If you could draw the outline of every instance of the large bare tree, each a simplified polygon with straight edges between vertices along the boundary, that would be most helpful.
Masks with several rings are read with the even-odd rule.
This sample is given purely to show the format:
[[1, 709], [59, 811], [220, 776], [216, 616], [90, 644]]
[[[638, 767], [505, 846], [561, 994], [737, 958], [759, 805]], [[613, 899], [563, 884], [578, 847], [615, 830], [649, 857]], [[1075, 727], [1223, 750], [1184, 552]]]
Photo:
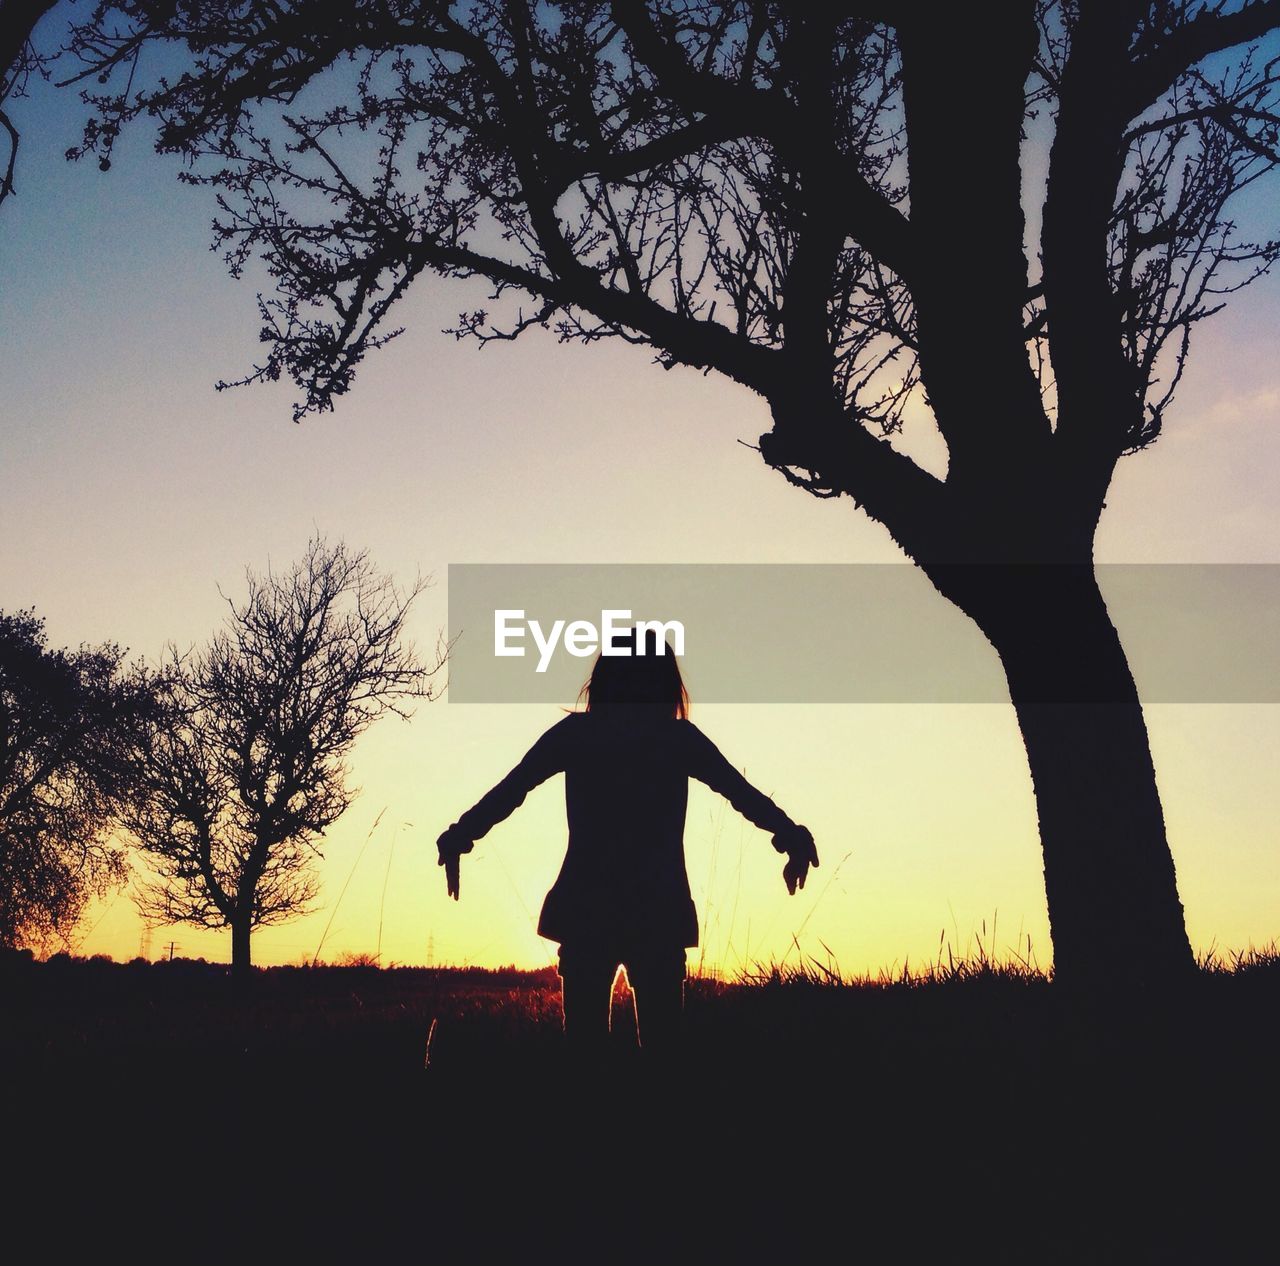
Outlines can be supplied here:
[[[1182, 977], [1193, 968], [1140, 700], [1093, 571], [1093, 539], [1116, 463], [1158, 437], [1196, 325], [1276, 258], [1277, 243], [1240, 240], [1229, 204], [1277, 163], [1276, 59], [1265, 39], [1280, 23], [1280, 0], [1019, 0], [983, 5], [867, 0], [798, 4], [702, 0], [335, 0], [322, 6], [267, 0], [103, 3], [73, 42], [95, 110], [81, 151], [105, 161], [120, 126], [140, 114], [157, 119], [159, 148], [186, 158], [185, 178], [216, 185], [222, 210], [215, 231], [236, 274], [256, 255], [266, 261], [275, 291], [260, 300], [266, 357], [249, 379], [290, 375], [303, 390], [296, 416], [333, 406], [367, 351], [393, 335], [387, 314], [420, 275], [490, 279], [492, 310], [464, 312], [454, 332], [485, 342], [548, 326], [568, 341], [618, 337], [653, 349], [661, 363], [712, 369], [765, 398], [774, 423], [759, 445], [764, 460], [810, 494], [849, 497], [986, 633], [1004, 665], [1034, 778], [1058, 978], [1083, 984]], [[945, 478], [929, 473], [892, 442], [910, 411], [935, 427], [948, 452]], [[158, 79], [153, 45], [186, 52], [184, 72]], [[1046, 180], [1025, 159], [1037, 147], [1047, 158]]]
[[404, 715], [411, 701], [433, 697], [432, 675], [441, 665], [424, 666], [404, 636], [405, 620], [423, 582], [403, 591], [376, 569], [366, 552], [314, 538], [300, 561], [285, 572], [249, 573], [247, 598], [232, 607], [225, 625], [206, 647], [184, 656], [173, 653], [162, 677], [164, 711], [151, 737], [142, 790], [125, 821], [151, 864], [152, 875], [139, 886], [138, 903], [145, 918], [160, 925], [178, 922], [231, 930], [233, 973], [243, 979], [251, 967], [252, 930], [304, 914], [319, 893], [314, 861], [320, 856], [324, 834], [353, 800], [345, 760], [359, 734], [386, 711]]

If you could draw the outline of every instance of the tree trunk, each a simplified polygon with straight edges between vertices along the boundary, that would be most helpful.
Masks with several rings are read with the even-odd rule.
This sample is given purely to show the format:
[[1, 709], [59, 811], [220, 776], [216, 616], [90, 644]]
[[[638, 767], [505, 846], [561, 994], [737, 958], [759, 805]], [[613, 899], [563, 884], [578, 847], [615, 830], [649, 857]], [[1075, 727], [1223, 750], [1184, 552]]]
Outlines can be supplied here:
[[1057, 981], [1094, 992], [1170, 983], [1190, 977], [1194, 969], [1141, 704], [1120, 640], [1089, 565], [980, 568], [979, 594], [969, 593], [970, 609], [1001, 656], [1027, 753], [1036, 796]]
[[250, 978], [252, 969], [251, 958], [251, 923], [246, 919], [237, 919], [231, 923], [232, 935], [232, 979], [242, 983]]

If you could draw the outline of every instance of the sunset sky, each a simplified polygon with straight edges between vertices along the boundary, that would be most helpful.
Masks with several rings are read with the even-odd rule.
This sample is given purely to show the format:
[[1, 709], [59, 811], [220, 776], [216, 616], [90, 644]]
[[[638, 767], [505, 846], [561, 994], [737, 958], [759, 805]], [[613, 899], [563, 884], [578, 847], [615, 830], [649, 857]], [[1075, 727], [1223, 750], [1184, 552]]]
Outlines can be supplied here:
[[[143, 131], [123, 137], [109, 175], [60, 157], [77, 136], [78, 106], [42, 90], [12, 111], [23, 130], [17, 195], [0, 210], [0, 608], [35, 607], [57, 646], [116, 640], [145, 658], [207, 638], [242, 588], [244, 568], [291, 562], [316, 530], [365, 548], [397, 577], [434, 576], [414, 615], [415, 640], [428, 652], [446, 623], [445, 567], [462, 562], [895, 562], [902, 558], [884, 532], [845, 501], [817, 501], [790, 487], [744, 446], [769, 426], [761, 401], [719, 378], [656, 368], [643, 348], [559, 346], [545, 333], [481, 350], [437, 332], [484, 295], [483, 287], [421, 282], [399, 313], [409, 332], [369, 360], [336, 414], [290, 423], [291, 384], [215, 393], [214, 380], [239, 376], [259, 354], [252, 282], [234, 283], [208, 246], [211, 194], [177, 184], [175, 163], [150, 154]], [[942, 932], [962, 951], [985, 923], [999, 952], [1028, 938], [1042, 966], [1051, 959], [1030, 778], [1009, 705], [697, 705], [692, 716], [737, 766], [815, 834], [823, 863], [802, 895], [788, 899], [770, 841], [700, 785], [692, 788], [686, 839], [690, 878], [704, 924], [704, 965], [732, 971], [752, 961], [831, 955], [848, 974], [934, 958]], [[511, 767], [559, 711], [546, 705], [453, 705], [445, 698], [422, 706], [411, 723], [386, 719], [363, 737], [350, 763], [361, 796], [327, 836], [321, 908], [307, 918], [257, 934], [254, 960], [265, 965], [310, 959], [325, 933], [322, 957], [380, 950], [383, 962], [547, 965], [555, 951], [533, 928], [565, 847], [562, 781], [546, 784], [463, 860], [462, 901], [448, 902], [433, 840]], [[1280, 562], [1280, 368], [1280, 278], [1264, 278], [1203, 330], [1168, 430], [1152, 450], [1122, 462], [1102, 525], [1098, 556], [1105, 561]], [[1190, 933], [1197, 949], [1268, 942], [1279, 933], [1280, 709], [1268, 705], [1157, 705], [1147, 714]], [[143, 929], [126, 893], [91, 910], [75, 948], [127, 959], [139, 951]], [[150, 951], [228, 958], [230, 936], [183, 927], [155, 930]], [[909, 432], [904, 443], [935, 461], [927, 436]], [[1250, 210], [1274, 206], [1275, 184]]]

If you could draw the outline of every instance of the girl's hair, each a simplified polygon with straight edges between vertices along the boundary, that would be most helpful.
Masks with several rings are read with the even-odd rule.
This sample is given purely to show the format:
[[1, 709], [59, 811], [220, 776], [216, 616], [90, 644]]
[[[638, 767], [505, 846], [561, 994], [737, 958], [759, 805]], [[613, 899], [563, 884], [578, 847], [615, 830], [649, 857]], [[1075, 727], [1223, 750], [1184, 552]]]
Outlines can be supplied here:
[[589, 679], [579, 692], [579, 703], [585, 703], [586, 712], [607, 713], [622, 708], [632, 716], [642, 707], [645, 714], [681, 719], [687, 718], [689, 711], [688, 693], [682, 679], [676, 654], [667, 642], [660, 648], [655, 630], [645, 629], [641, 651], [637, 651], [635, 631], [613, 636], [613, 646], [618, 653], [598, 656]]

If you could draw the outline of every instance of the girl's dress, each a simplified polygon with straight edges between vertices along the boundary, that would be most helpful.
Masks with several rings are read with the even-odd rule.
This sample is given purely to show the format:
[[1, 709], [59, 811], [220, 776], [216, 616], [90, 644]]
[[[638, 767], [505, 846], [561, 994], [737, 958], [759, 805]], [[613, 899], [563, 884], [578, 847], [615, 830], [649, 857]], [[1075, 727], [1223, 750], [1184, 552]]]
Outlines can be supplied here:
[[522, 803], [530, 790], [555, 774], [564, 771], [569, 840], [563, 866], [541, 909], [538, 934], [562, 943], [561, 955], [608, 952], [616, 965], [629, 955], [651, 955], [698, 944], [698, 922], [686, 871], [683, 843], [689, 777], [696, 778], [727, 798], [736, 809], [762, 829], [784, 837], [797, 826], [769, 797], [750, 784], [690, 720], [669, 718], [644, 719], [588, 712], [569, 714], [543, 734], [514, 769], [450, 828], [465, 840], [478, 840]]

